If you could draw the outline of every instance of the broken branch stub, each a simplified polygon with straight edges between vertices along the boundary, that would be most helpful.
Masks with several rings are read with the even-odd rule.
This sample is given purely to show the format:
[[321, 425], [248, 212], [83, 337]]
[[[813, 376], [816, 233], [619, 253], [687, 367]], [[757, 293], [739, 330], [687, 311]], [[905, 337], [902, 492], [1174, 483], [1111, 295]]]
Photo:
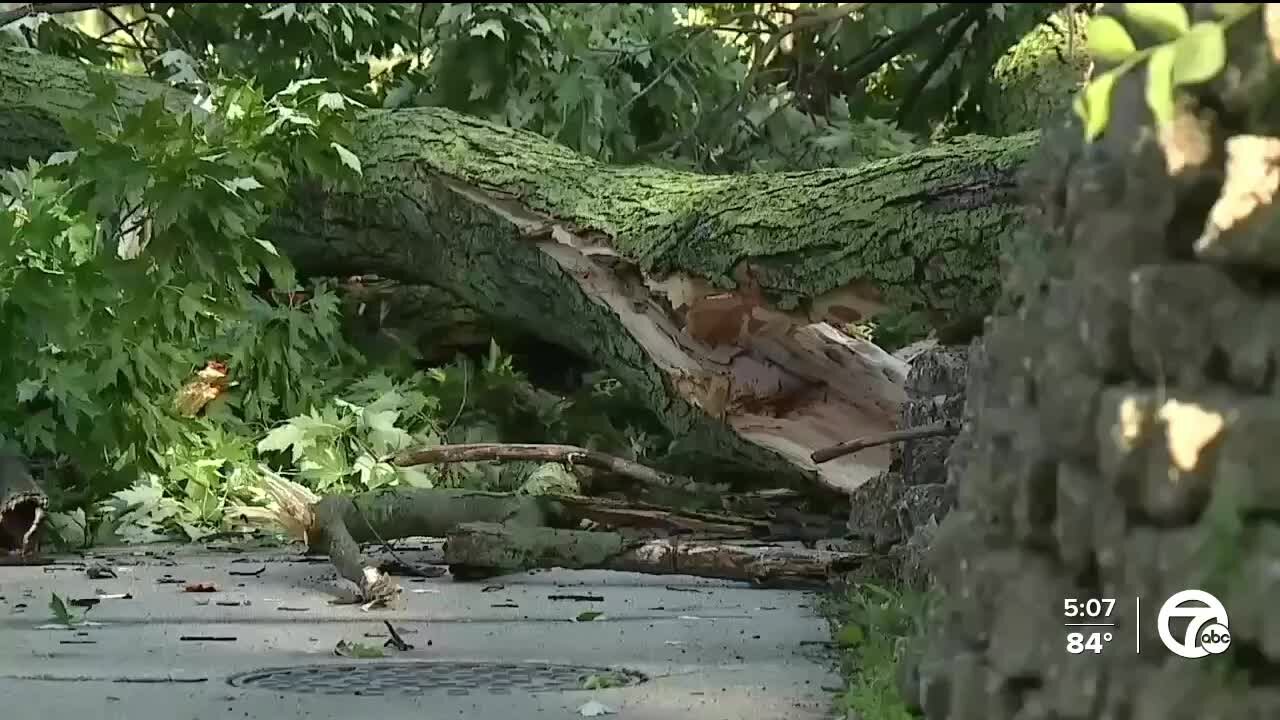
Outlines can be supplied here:
[[16, 551], [23, 560], [33, 560], [38, 553], [49, 501], [47, 495], [32, 476], [25, 461], [20, 457], [11, 453], [0, 454], [0, 549], [7, 553]]
[[811, 454], [811, 458], [816, 463], [822, 463], [869, 448], [897, 442], [954, 435], [959, 433], [959, 426], [953, 422], [893, 431], [843, 442], [836, 445], [820, 449]]

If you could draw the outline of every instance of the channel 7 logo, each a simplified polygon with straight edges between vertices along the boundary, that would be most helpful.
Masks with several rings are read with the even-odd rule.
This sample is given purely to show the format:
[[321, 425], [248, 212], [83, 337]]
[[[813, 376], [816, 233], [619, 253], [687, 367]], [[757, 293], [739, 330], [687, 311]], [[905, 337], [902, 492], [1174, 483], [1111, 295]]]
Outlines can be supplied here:
[[[1227, 614], [1223, 605], [1215, 596], [1201, 590], [1189, 589], [1173, 594], [1160, 609], [1157, 626], [1161, 641], [1173, 653], [1183, 658], [1196, 659], [1224, 652], [1230, 646], [1232, 638], [1229, 631]], [[1174, 637], [1170, 624], [1174, 618], [1187, 618], [1188, 622], [1182, 638]]]

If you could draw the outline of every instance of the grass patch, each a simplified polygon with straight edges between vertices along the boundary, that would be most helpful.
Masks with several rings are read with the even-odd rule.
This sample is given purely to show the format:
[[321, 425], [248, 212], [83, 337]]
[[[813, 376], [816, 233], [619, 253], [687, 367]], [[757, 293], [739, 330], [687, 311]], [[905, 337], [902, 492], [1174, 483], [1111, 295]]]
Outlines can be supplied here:
[[836, 701], [836, 709], [852, 720], [913, 720], [899, 689], [898, 669], [911, 640], [921, 635], [928, 603], [928, 594], [867, 583], [852, 585], [847, 591], [828, 596], [824, 601], [823, 611], [831, 623], [835, 643], [840, 653], [844, 687]]

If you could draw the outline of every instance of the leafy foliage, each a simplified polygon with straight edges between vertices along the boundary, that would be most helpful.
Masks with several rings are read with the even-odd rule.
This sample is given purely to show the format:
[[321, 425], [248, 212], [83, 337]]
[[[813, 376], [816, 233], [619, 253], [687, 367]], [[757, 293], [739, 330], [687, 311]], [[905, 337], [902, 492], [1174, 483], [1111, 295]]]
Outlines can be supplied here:
[[830, 620], [834, 637], [842, 656], [842, 671], [846, 678], [846, 687], [838, 703], [852, 716], [872, 720], [907, 720], [912, 717], [901, 696], [898, 681], [898, 668], [908, 650], [909, 640], [920, 637], [931, 597], [917, 592], [862, 582], [840, 596], [834, 596], [826, 601], [824, 612]]
[[[262, 501], [257, 474], [263, 461], [321, 494], [397, 486], [461, 486], [541, 493], [579, 491], [585, 479], [559, 465], [472, 463], [438, 467], [398, 468], [390, 458], [410, 446], [443, 442], [561, 442], [596, 448], [637, 460], [663, 455], [671, 441], [616, 381], [588, 373], [563, 393], [537, 387], [495, 343], [480, 357], [461, 357], [445, 367], [373, 365], [343, 335], [341, 289], [321, 278], [300, 282], [266, 235], [266, 220], [298, 175], [359, 183], [363, 169], [348, 136], [348, 120], [362, 110], [442, 106], [539, 133], [604, 161], [657, 163], [712, 172], [848, 165], [900, 154], [947, 135], [984, 131], [999, 112], [992, 70], [1057, 4], [919, 4], [139, 3], [68, 15], [31, 14], [0, 29], [0, 40], [83, 60], [88, 66], [148, 75], [198, 96], [196, 108], [155, 101], [131, 116], [115, 112], [113, 82], [94, 73], [97, 102], [67, 127], [78, 150], [35, 160], [4, 175], [0, 208], [0, 382], [17, 389], [13, 404], [0, 407], [0, 425], [30, 453], [52, 459], [55, 531], [72, 545], [107, 539], [201, 538], [246, 529], [232, 509]], [[230, 384], [194, 418], [174, 407], [173, 396], [197, 369], [212, 361], [228, 368]], [[1175, 55], [1170, 73], [1184, 80], [1207, 70]]]
[[1167, 126], [1175, 119], [1177, 91], [1181, 88], [1210, 81], [1222, 71], [1226, 62], [1226, 32], [1231, 26], [1259, 10], [1262, 3], [1214, 4], [1220, 20], [1192, 23], [1185, 7], [1176, 3], [1127, 3], [1122, 6], [1123, 16], [1135, 27], [1165, 41], [1140, 48], [1124, 25], [1115, 17], [1099, 16], [1092, 19], [1088, 28], [1090, 52], [1097, 60], [1115, 66], [1090, 80], [1072, 106], [1084, 124], [1086, 139], [1092, 141], [1101, 136], [1109, 123], [1112, 92], [1118, 78], [1146, 62], [1147, 71], [1145, 99], [1159, 129]]
[[251, 77], [268, 95], [285, 88], [297, 77], [324, 77], [339, 91], [366, 104], [386, 107], [443, 106], [539, 133], [605, 161], [664, 163], [710, 171], [815, 168], [894, 156], [940, 134], [982, 132], [988, 116], [992, 70], [1012, 46], [1059, 7], [1055, 4], [989, 3], [818, 4], [322, 3], [194, 4], [146, 3], [113, 9], [90, 30], [32, 16], [10, 30], [16, 39], [42, 50], [145, 69], [155, 77], [198, 90], [217, 79]]
[[344, 166], [331, 145], [343, 139], [339, 110], [320, 102], [324, 96], [310, 83], [297, 83], [268, 98], [249, 85], [221, 89], [209, 98], [213, 113], [170, 112], [157, 100], [132, 117], [109, 112], [116, 86], [100, 77], [96, 82], [98, 104], [68, 128], [81, 148], [6, 174], [0, 216], [0, 343], [11, 351], [0, 369], [5, 385], [16, 388], [18, 405], [0, 409], [4, 426], [15, 428], [27, 448], [70, 453], [88, 470], [156, 462], [143, 449], [181, 436], [185, 425], [167, 409], [172, 393], [192, 369], [214, 354], [234, 361], [238, 374], [255, 382], [253, 395], [238, 408], [245, 422], [260, 422], [301, 401], [300, 394], [346, 358], [330, 295], [316, 294], [305, 311], [309, 325], [288, 319], [288, 332], [279, 332], [276, 321], [283, 313], [249, 291], [264, 267], [283, 288], [295, 284], [291, 268], [257, 232], [295, 166], [341, 178]]

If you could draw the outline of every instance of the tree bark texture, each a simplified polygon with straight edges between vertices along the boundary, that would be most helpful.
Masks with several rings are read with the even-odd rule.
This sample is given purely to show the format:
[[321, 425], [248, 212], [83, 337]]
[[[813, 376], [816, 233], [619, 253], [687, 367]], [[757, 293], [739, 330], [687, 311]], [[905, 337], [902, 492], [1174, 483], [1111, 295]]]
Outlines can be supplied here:
[[758, 587], [825, 587], [832, 576], [858, 567], [865, 560], [864, 555], [770, 545], [750, 545], [688, 541], [672, 538], [639, 540], [608, 532], [592, 532], [540, 527], [507, 526], [490, 523], [472, 523], [455, 528], [446, 538], [444, 559], [454, 570], [470, 576], [494, 575], [538, 568], [601, 569], [663, 575], [686, 575], [751, 582]]
[[[266, 233], [306, 275], [374, 274], [409, 285], [434, 287], [498, 323], [518, 327], [590, 360], [648, 398], [648, 404], [678, 440], [673, 452], [802, 488], [815, 480], [846, 493], [888, 466], [886, 447], [816, 465], [812, 451], [854, 437], [893, 430], [908, 364], [842, 328], [886, 311], [927, 313], [940, 324], [987, 312], [997, 291], [1000, 246], [1022, 222], [1013, 176], [1036, 142], [1032, 133], [1002, 139], [970, 138], [850, 169], [716, 176], [601, 164], [540, 137], [441, 109], [365, 110], [355, 121], [356, 151], [364, 167], [364, 182], [355, 190], [337, 189], [318, 177], [296, 182], [291, 202], [277, 213]], [[58, 121], [80, 111], [90, 94], [83, 65], [27, 51], [0, 48], [0, 163], [22, 164], [66, 145]], [[121, 77], [120, 111], [162, 93], [174, 108], [190, 104], [188, 97], [146, 79]]]

